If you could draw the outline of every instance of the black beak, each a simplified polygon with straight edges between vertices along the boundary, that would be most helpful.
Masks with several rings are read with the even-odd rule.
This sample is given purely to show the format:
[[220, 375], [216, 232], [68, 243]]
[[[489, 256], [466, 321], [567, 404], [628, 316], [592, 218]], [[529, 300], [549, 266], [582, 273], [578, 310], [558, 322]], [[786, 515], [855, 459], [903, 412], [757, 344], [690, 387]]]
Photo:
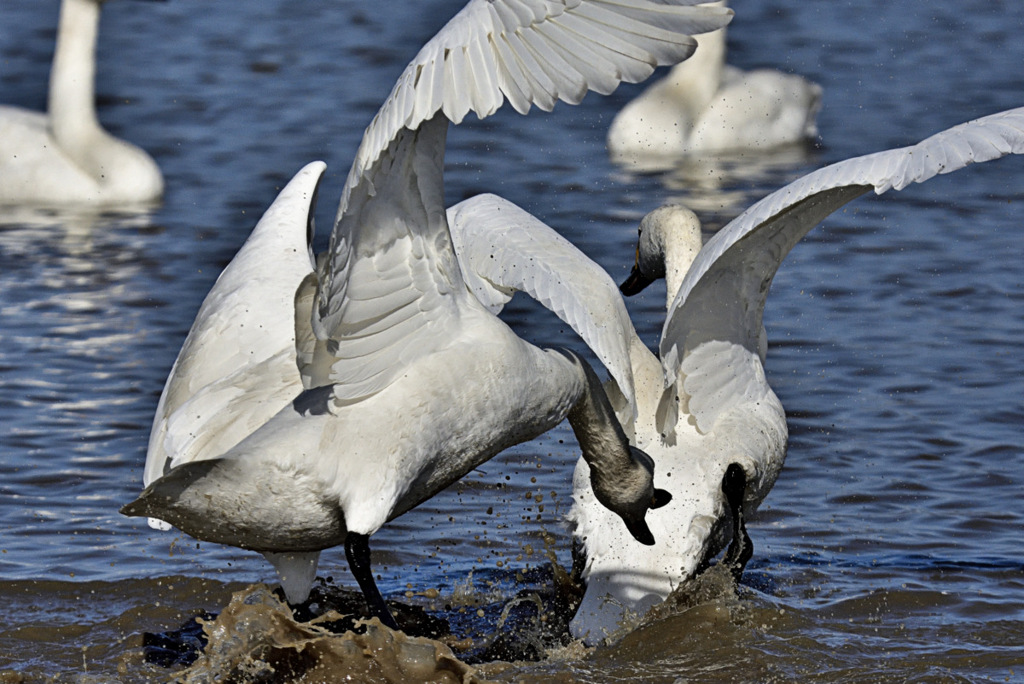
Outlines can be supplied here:
[[628, 278], [621, 284], [619, 288], [623, 295], [628, 296], [632, 296], [637, 294], [655, 281], [646, 277], [639, 271], [639, 266], [635, 264], [632, 269]]
[[628, 530], [635, 539], [640, 543], [647, 546], [652, 546], [656, 543], [654, 537], [645, 520], [642, 517], [641, 519], [632, 521], [624, 521]]

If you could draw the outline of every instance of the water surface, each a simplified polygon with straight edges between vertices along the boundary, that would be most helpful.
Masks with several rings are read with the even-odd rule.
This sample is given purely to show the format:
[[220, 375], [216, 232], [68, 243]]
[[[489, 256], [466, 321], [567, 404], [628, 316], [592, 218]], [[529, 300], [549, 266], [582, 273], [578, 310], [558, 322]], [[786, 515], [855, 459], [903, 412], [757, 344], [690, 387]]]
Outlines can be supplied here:
[[[391, 0], [385, 13], [372, 3], [301, 0], [229, 3], [177, 0], [167, 3], [110, 3], [105, 7], [98, 70], [99, 117], [112, 132], [149, 149], [166, 174], [164, 206], [147, 215], [0, 214], [0, 617], [0, 677], [13, 681], [151, 681], [174, 673], [143, 660], [142, 633], [172, 629], [200, 611], [220, 612], [251, 583], [273, 581], [273, 571], [257, 555], [153, 531], [116, 510], [138, 493], [150, 423], [163, 382], [202, 298], [280, 187], [306, 162], [321, 158], [329, 164], [317, 216], [323, 246], [360, 134], [407, 60], [461, 4], [460, 0]], [[740, 592], [717, 585], [694, 604], [684, 596], [619, 645], [592, 651], [567, 647], [540, 663], [484, 673], [507, 681], [1024, 681], [1024, 568], [1020, 495], [1024, 479], [1024, 277], [1020, 268], [1024, 159], [986, 163], [899, 193], [860, 199], [803, 240], [778, 273], [766, 314], [769, 378], [788, 411], [791, 435], [787, 465], [750, 529], [757, 549]], [[731, 63], [793, 70], [823, 84], [821, 139], [814, 149], [767, 158], [685, 163], [660, 173], [642, 173], [610, 163], [602, 143], [611, 116], [638, 88], [524, 118], [508, 111], [450, 132], [446, 190], [452, 203], [482, 191], [498, 192], [558, 228], [618, 279], [628, 272], [638, 218], [664, 201], [688, 201], [714, 231], [756, 198], [824, 163], [909, 143], [962, 121], [1024, 104], [1024, 5], [986, 0], [802, 3], [795, 0], [737, 0], [730, 42]], [[387, 595], [437, 593], [443, 603], [470, 592], [492, 611], [522, 588], [521, 573], [547, 564], [546, 549], [568, 565], [567, 513], [576, 444], [566, 427], [509, 451], [373, 537], [374, 557]], [[15, 0], [0, 10], [0, 100], [41, 110], [58, 8], [54, 0]], [[525, 337], [540, 344], [581, 346], [554, 317], [517, 298], [505, 315]], [[640, 334], [654, 346], [663, 320], [663, 292], [654, 288], [629, 304]], [[339, 549], [325, 554], [321, 575], [354, 587]]]

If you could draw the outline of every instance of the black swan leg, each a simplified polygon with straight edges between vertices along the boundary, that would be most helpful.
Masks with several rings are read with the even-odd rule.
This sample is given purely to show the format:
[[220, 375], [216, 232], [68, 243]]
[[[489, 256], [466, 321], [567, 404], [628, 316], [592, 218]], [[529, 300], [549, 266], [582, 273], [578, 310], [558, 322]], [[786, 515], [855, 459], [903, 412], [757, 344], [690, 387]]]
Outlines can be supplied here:
[[725, 554], [723, 561], [729, 568], [736, 582], [738, 583], [748, 562], [753, 554], [753, 544], [746, 530], [745, 521], [743, 514], [743, 504], [746, 482], [746, 473], [740, 465], [733, 463], [728, 466], [722, 481], [722, 490], [727, 500], [733, 519], [733, 538]]
[[349, 532], [345, 542], [346, 557], [351, 571], [355, 578], [366, 600], [372, 614], [380, 619], [383, 624], [392, 629], [399, 630], [398, 625], [387, 606], [377, 586], [372, 574], [368, 535], [358, 534]]

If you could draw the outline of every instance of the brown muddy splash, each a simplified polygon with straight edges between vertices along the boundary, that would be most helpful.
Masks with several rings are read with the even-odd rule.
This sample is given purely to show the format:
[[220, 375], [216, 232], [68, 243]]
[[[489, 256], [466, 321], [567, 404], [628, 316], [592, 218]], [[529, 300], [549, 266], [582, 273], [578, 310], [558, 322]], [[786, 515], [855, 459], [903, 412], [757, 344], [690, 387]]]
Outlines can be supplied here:
[[356, 681], [376, 684], [412, 682], [463, 683], [483, 682], [474, 669], [457, 658], [448, 646], [427, 638], [413, 637], [388, 629], [376, 619], [358, 621], [364, 633], [347, 632], [335, 635], [323, 623], [342, 620], [343, 616], [333, 610], [309, 622], [298, 622], [289, 607], [264, 587], [257, 585], [235, 593], [230, 603], [217, 618], [202, 625], [209, 641], [201, 656], [191, 667], [179, 674], [179, 681], [189, 684], [236, 682], [254, 683], [287, 681], [297, 684], [327, 681]]

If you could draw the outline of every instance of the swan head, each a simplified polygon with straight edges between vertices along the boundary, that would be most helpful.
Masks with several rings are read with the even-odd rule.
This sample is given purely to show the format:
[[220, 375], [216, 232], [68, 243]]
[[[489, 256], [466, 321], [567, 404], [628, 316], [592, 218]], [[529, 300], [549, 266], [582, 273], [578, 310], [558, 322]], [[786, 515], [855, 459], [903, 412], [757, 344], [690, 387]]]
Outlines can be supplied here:
[[659, 278], [665, 278], [667, 282], [667, 297], [669, 304], [673, 300], [683, 278], [702, 247], [701, 224], [696, 214], [682, 205], [668, 204], [651, 211], [640, 221], [635, 261], [629, 277], [619, 288], [625, 296], [635, 295]]
[[672, 496], [668, 491], [653, 487], [654, 461], [650, 456], [636, 447], [628, 446], [632, 463], [625, 471], [620, 473], [615, 484], [611, 486], [600, 478], [594, 477], [595, 471], [591, 470], [592, 485], [595, 496], [600, 503], [617, 514], [623, 521], [630, 534], [640, 543], [649, 546], [654, 545], [656, 541], [646, 521], [646, 514], [648, 510], [659, 508], [671, 502]]

